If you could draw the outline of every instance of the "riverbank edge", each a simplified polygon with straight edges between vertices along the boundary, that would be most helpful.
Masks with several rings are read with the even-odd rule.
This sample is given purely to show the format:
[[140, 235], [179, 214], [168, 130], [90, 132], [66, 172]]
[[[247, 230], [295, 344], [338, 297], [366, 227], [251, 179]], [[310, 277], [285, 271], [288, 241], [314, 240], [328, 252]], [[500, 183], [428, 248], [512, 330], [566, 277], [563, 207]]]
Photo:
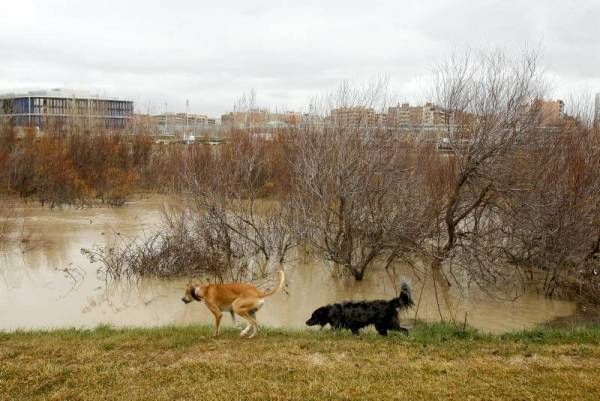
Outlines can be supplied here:
[[452, 400], [598, 400], [597, 374], [600, 370], [600, 327], [542, 328], [499, 335], [486, 334], [469, 328], [464, 329], [437, 323], [418, 323], [408, 335], [397, 332], [385, 338], [370, 330], [355, 336], [346, 331], [265, 328], [253, 339], [240, 338], [238, 329], [228, 328], [215, 339], [210, 325], [172, 326], [148, 328], [120, 328], [101, 326], [91, 329], [68, 329], [0, 332], [0, 400], [113, 400], [138, 401], [144, 400], [309, 401]]
[[[371, 330], [365, 330], [356, 336], [345, 330], [333, 331], [328, 328], [320, 329], [292, 329], [263, 327], [256, 338], [274, 339], [281, 340], [285, 338], [319, 340], [352, 339], [375, 342], [387, 341], [394, 342], [414, 342], [424, 344], [434, 344], [445, 343], [449, 341], [512, 342], [543, 344], [600, 344], [600, 325], [584, 326], [575, 326], [568, 328], [557, 328], [546, 326], [498, 334], [487, 333], [470, 327], [459, 327], [445, 323], [431, 323], [418, 321], [408, 334], [396, 333], [384, 337]], [[213, 337], [213, 327], [209, 325], [142, 327], [117, 327], [109, 325], [99, 325], [93, 328], [64, 328], [0, 331], [0, 344], [5, 341], [19, 339], [32, 339], [39, 336], [59, 338], [63, 340], [74, 339], [105, 339], [109, 338], [133, 340], [137, 337], [150, 340], [172, 339], [174, 343], [181, 341], [181, 345], [190, 345], [201, 339], [217, 340], [221, 338], [230, 339], [238, 335], [239, 330], [232, 328], [225, 328], [219, 337]], [[252, 339], [240, 339], [240, 341], [252, 341]]]

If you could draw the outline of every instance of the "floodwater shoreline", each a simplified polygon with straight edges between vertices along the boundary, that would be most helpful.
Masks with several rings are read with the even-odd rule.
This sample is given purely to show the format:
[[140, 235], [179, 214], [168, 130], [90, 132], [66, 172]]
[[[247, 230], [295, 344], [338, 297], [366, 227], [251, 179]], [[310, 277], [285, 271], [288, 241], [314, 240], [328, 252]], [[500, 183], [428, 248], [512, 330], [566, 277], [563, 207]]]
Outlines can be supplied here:
[[[0, 330], [82, 327], [91, 328], [103, 323], [120, 327], [136, 326], [145, 327], [172, 325], [182, 326], [211, 322], [212, 318], [204, 305], [195, 303], [186, 307], [180, 300], [185, 279], [164, 280], [146, 279], [136, 285], [124, 283], [108, 286], [97, 273], [98, 265], [90, 263], [81, 253], [81, 249], [118, 244], [149, 233], [160, 224], [163, 206], [171, 204], [172, 198], [159, 195], [147, 196], [143, 195], [122, 207], [110, 207], [49, 209], [30, 204], [22, 205], [20, 212], [22, 225], [17, 229], [26, 234], [27, 242], [13, 240], [0, 254]], [[285, 292], [270, 298], [258, 316], [259, 324], [280, 328], [299, 329], [314, 309], [325, 304], [347, 300], [390, 298], [395, 295], [397, 283], [373, 270], [360, 283], [349, 277], [338, 277], [331, 266], [314, 259], [304, 261], [297, 260], [286, 267], [288, 280]], [[584, 324], [588, 319], [575, 302], [547, 298], [535, 293], [525, 293], [514, 302], [498, 299], [470, 288], [463, 296], [452, 292], [455, 319], [461, 326], [465, 320], [467, 324], [492, 333], [499, 333], [525, 329], [555, 321], [567, 326], [576, 321]], [[415, 317], [415, 309], [403, 313], [401, 319], [437, 321], [438, 313], [431, 284], [413, 280], [413, 296], [416, 300], [423, 288], [422, 302]], [[68, 275], [68, 268], [80, 275], [76, 281]], [[398, 280], [410, 273], [398, 270]]]

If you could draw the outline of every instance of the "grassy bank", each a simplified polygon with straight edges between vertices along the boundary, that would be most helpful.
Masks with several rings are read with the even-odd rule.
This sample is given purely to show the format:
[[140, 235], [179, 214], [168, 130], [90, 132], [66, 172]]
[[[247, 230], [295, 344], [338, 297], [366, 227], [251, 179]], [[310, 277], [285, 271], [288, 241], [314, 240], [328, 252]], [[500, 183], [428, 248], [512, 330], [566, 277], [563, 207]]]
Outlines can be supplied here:
[[399, 334], [384, 338], [369, 332], [356, 337], [346, 333], [333, 333], [329, 331], [283, 331], [265, 329], [255, 340], [240, 339], [236, 331], [228, 330], [217, 339], [210, 337], [210, 327], [170, 327], [147, 329], [116, 329], [101, 327], [94, 330], [70, 330], [0, 333], [0, 400], [7, 400], [291, 400], [380, 400], [387, 399], [410, 400], [600, 400], [600, 327], [574, 330], [543, 329], [500, 336], [484, 335], [474, 331], [463, 332], [444, 325], [419, 325], [407, 336]]

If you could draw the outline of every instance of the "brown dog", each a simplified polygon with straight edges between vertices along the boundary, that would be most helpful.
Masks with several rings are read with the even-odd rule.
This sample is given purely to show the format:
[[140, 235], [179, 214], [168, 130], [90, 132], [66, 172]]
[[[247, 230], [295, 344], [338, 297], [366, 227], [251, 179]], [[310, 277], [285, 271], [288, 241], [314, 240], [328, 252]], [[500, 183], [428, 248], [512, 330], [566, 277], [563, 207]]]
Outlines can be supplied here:
[[256, 320], [255, 313], [264, 305], [264, 298], [272, 295], [281, 290], [283, 286], [285, 278], [284, 271], [278, 271], [279, 277], [279, 282], [277, 287], [269, 291], [263, 292], [250, 283], [239, 283], [196, 285], [189, 284], [181, 301], [187, 304], [193, 300], [200, 301], [204, 300], [207, 307], [213, 314], [215, 318], [215, 337], [219, 334], [220, 322], [224, 311], [229, 311], [235, 324], [235, 313], [245, 319], [248, 323], [247, 327], [243, 329], [240, 335], [243, 336], [252, 328], [253, 331], [249, 338], [254, 337], [258, 331], [258, 325]]

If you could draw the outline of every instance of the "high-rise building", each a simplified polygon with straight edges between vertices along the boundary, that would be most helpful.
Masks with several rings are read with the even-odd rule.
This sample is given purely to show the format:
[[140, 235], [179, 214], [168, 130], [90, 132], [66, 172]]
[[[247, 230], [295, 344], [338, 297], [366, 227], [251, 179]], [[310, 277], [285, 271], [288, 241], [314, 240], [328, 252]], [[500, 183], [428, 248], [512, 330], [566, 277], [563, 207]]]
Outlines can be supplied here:
[[447, 118], [447, 114], [445, 111], [431, 103], [427, 103], [422, 108], [423, 112], [422, 123], [424, 127], [429, 128], [433, 128], [437, 127], [442, 126], [448, 123]]
[[388, 129], [417, 132], [426, 131], [432, 131], [439, 130], [448, 124], [447, 113], [439, 107], [429, 102], [422, 106], [411, 106], [407, 103], [393, 107], [388, 107], [387, 124]]
[[330, 123], [336, 126], [341, 127], [364, 128], [371, 128], [375, 127], [377, 123], [377, 119], [375, 111], [373, 108], [358, 106], [353, 107], [342, 107], [331, 110], [330, 119]]
[[268, 111], [260, 109], [251, 109], [244, 111], [240, 111], [230, 112], [221, 116], [221, 125], [228, 128], [255, 128], [264, 126], [269, 120], [270, 113]]
[[411, 130], [421, 126], [423, 119], [423, 108], [419, 106], [410, 106], [409, 103], [402, 103], [404, 104], [388, 108], [387, 126], [392, 129], [396, 129]]
[[543, 127], [550, 126], [555, 126], [561, 122], [564, 116], [564, 102], [560, 100], [553, 101], [540, 99], [536, 99], [532, 104], [533, 110], [537, 114], [538, 124]]
[[55, 128], [59, 129], [76, 125], [88, 129], [94, 128], [121, 129], [128, 127], [133, 120], [134, 105], [132, 101], [113, 98], [102, 97], [85, 92], [68, 91], [60, 89], [53, 89], [46, 91], [32, 91], [25, 93], [0, 95], [0, 119], [9, 121], [17, 127], [36, 127], [42, 130], [49, 128]]

